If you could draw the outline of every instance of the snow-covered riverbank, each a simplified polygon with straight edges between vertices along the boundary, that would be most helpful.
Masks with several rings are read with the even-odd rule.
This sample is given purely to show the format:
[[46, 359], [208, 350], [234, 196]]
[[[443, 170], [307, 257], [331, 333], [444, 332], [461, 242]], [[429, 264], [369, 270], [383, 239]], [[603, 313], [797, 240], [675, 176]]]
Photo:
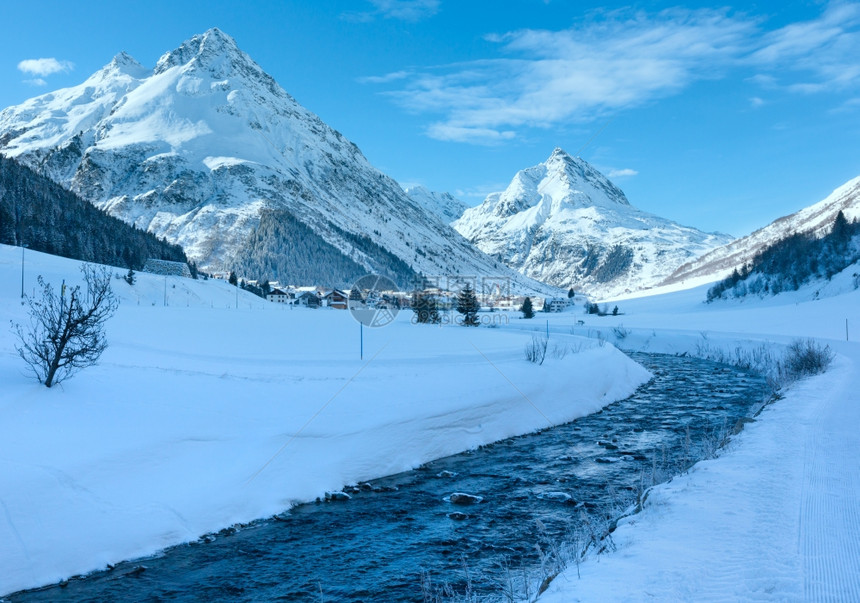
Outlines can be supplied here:
[[[123, 302], [107, 328], [110, 345], [98, 365], [49, 390], [31, 380], [14, 350], [15, 338], [6, 326], [0, 333], [0, 574], [0, 594], [46, 584], [124, 559], [138, 557], [230, 525], [281, 512], [295, 502], [310, 500], [342, 485], [410, 469], [429, 460], [579, 417], [630, 394], [649, 375], [612, 346], [567, 335], [553, 339], [571, 350], [538, 366], [524, 361], [523, 350], [530, 334], [501, 329], [415, 326], [408, 311], [388, 328], [364, 330], [364, 359], [359, 359], [359, 326], [348, 313], [331, 310], [289, 310], [241, 293], [223, 283], [204, 283], [138, 274], [137, 284], [113, 283]], [[0, 315], [21, 322], [21, 249], [0, 246]], [[31, 293], [38, 273], [56, 286], [77, 280], [78, 263], [29, 251], [25, 253], [25, 290]]]
[[[828, 373], [798, 382], [740, 433], [719, 458], [700, 463], [690, 472], [652, 490], [642, 512], [623, 520], [612, 537], [618, 550], [588, 560], [557, 577], [540, 601], [549, 603], [577, 601], [742, 601], [847, 601], [860, 599], [860, 426], [860, 296], [845, 273], [817, 292], [813, 287], [774, 298], [704, 305], [704, 289], [664, 296], [618, 302], [627, 316], [591, 320], [582, 329], [602, 329], [611, 337], [611, 326], [623, 323], [629, 331], [623, 344], [658, 351], [695, 353], [698, 346], [707, 345], [731, 352], [735, 347], [787, 342], [796, 337], [814, 337], [837, 353]], [[552, 319], [552, 327], [563, 330], [576, 317], [562, 316]]]

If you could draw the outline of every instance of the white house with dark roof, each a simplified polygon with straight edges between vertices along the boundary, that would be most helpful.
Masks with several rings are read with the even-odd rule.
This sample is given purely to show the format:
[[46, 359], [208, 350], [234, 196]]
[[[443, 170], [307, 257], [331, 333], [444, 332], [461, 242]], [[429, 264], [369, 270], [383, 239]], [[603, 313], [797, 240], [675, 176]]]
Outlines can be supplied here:
[[267, 296], [267, 301], [275, 303], [292, 303], [295, 298], [295, 296], [291, 293], [278, 288], [276, 288], [271, 290]]

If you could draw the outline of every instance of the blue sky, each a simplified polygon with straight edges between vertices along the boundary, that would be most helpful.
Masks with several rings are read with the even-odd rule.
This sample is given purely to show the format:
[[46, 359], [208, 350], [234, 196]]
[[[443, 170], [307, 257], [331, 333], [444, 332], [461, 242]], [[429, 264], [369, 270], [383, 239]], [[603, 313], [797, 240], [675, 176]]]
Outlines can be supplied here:
[[860, 2], [784, 1], [729, 6], [699, 2], [585, 2], [554, 0], [324, 0], [236, 1], [59, 2], [3, 0], [4, 35], [0, 37], [0, 108], [80, 81], [125, 50], [147, 67], [191, 36], [216, 25], [226, 32], [297, 100], [356, 143], [373, 164], [406, 185], [421, 184], [477, 204], [489, 192], [504, 188], [517, 170], [545, 161], [556, 145], [581, 156], [609, 175], [638, 207], [698, 228], [742, 235], [819, 200], [860, 171]]

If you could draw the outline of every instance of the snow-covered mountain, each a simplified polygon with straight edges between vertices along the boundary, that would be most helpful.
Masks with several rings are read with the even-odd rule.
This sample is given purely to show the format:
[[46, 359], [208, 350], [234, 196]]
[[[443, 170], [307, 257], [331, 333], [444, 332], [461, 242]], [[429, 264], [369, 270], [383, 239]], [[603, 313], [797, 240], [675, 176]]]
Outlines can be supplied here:
[[465, 211], [470, 206], [448, 193], [431, 191], [425, 187], [421, 186], [408, 187], [403, 190], [421, 207], [427, 211], [435, 215], [447, 225], [460, 218]]
[[808, 232], [819, 235], [830, 230], [839, 211], [842, 211], [849, 221], [860, 219], [860, 176], [837, 188], [826, 198], [793, 214], [779, 218], [770, 224], [750, 234], [711, 251], [692, 261], [682, 265], [661, 284], [674, 285], [683, 283], [690, 286], [723, 278], [748, 263], [759, 251], [791, 234]]
[[247, 276], [346, 284], [367, 271], [388, 274], [406, 286], [415, 273], [430, 275], [447, 274], [514, 275], [523, 288], [541, 289], [475, 249], [457, 233], [410, 198], [396, 182], [371, 166], [356, 146], [295, 101], [224, 33], [212, 28], [160, 57], [154, 69], [147, 69], [123, 52], [80, 85], [39, 96], [0, 112], [0, 152], [24, 162], [117, 217], [180, 245], [203, 268], [218, 270], [235, 268]]
[[546, 162], [518, 172], [504, 192], [490, 194], [481, 205], [467, 210], [452, 226], [484, 252], [498, 258], [524, 275], [563, 288], [573, 287], [595, 297], [608, 297], [651, 287], [663, 280], [681, 264], [731, 240], [729, 235], [702, 232], [642, 211], [630, 205], [623, 192], [586, 161], [571, 156], [557, 147]]

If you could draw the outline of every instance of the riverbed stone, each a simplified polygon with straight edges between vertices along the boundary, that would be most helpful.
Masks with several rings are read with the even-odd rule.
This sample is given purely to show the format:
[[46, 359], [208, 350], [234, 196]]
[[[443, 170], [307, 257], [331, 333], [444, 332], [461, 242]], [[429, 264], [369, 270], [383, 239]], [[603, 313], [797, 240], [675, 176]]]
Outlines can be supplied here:
[[471, 494], [459, 492], [455, 492], [448, 497], [449, 503], [460, 505], [473, 505], [482, 502], [483, 497]]

